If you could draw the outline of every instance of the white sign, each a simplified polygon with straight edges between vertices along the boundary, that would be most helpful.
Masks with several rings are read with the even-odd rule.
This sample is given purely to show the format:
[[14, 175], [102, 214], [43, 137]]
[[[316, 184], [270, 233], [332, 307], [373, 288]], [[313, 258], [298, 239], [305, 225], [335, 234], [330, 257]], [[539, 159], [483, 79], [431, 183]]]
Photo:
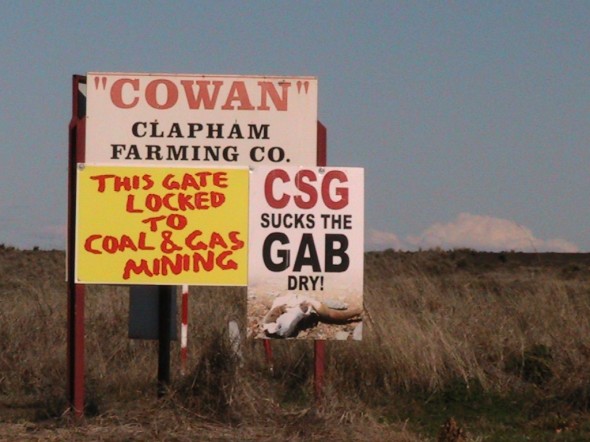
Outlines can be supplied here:
[[248, 318], [248, 335], [260, 338], [346, 339], [359, 338], [363, 294], [364, 240], [364, 170], [360, 168], [281, 167], [261, 166], [253, 169], [250, 179]]
[[313, 77], [213, 76], [207, 75], [103, 73], [88, 73], [87, 80], [86, 162], [143, 165], [186, 165], [205, 162], [233, 165], [284, 164], [315, 165], [317, 156], [317, 79]]

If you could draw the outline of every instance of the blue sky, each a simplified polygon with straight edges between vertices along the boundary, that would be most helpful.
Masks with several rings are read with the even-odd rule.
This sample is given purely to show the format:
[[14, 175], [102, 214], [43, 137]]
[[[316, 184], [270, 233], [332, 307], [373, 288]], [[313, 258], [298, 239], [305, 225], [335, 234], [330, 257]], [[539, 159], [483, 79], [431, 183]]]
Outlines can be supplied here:
[[472, 247], [481, 250], [590, 251], [590, 3], [585, 1], [549, 2], [542, 1], [452, 2], [339, 1], [165, 2], [107, 1], [95, 2], [3, 2], [0, 17], [0, 243], [20, 247], [65, 248], [67, 128], [71, 111], [71, 76], [94, 71], [317, 76], [319, 83], [319, 119], [328, 129], [328, 165], [365, 167], [366, 249], [395, 248], [403, 249]]

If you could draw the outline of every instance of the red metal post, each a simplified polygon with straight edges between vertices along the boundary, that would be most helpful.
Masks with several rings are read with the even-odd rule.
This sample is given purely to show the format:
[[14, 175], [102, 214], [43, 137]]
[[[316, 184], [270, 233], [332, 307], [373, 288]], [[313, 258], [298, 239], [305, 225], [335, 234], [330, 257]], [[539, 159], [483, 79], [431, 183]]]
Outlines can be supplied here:
[[319, 121], [317, 123], [317, 161], [316, 159], [317, 166], [327, 166], [327, 130], [325, 126]]
[[[314, 340], [314, 391], [316, 402], [319, 403], [323, 395], [324, 378], [325, 368], [325, 352], [326, 344], [325, 340]], [[317, 166], [327, 166], [327, 128], [319, 121], [317, 121], [317, 155], [316, 160]], [[266, 359], [271, 371], [273, 371], [273, 362], [271, 340], [265, 338], [264, 344]]]
[[274, 366], [272, 348], [270, 339], [264, 339], [263, 341], [266, 357], [266, 361], [269, 367], [270, 372], [274, 374]]
[[325, 363], [325, 356], [326, 340], [314, 340], [314, 394], [317, 405], [321, 403], [323, 396], [324, 385]]
[[75, 75], [72, 82], [72, 95], [73, 99], [72, 116], [69, 126], [68, 184], [68, 224], [67, 247], [67, 367], [67, 392], [69, 405], [77, 417], [83, 416], [84, 412], [84, 315], [85, 287], [81, 284], [76, 284], [75, 277], [75, 238], [76, 216], [76, 178], [77, 164], [83, 162], [85, 158], [85, 116], [86, 108], [84, 95], [80, 92], [80, 85], [86, 83], [86, 77]]
[[[323, 396], [325, 365], [325, 358], [326, 340], [314, 340], [314, 392], [317, 405], [321, 402]], [[327, 166], [327, 129], [322, 123], [318, 121], [317, 126], [317, 166]]]

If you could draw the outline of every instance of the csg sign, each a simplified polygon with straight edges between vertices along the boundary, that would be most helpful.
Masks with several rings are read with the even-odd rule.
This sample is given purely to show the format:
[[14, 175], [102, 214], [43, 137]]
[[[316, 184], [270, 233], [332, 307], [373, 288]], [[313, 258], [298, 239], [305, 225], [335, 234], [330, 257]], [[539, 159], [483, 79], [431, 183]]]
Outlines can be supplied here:
[[207, 75], [100, 73], [88, 73], [87, 78], [87, 105], [86, 162], [161, 166], [178, 165], [187, 166], [201, 163], [234, 165], [289, 164], [313, 165], [316, 161], [317, 127], [317, 79], [313, 77], [213, 76]]
[[304, 337], [308, 339], [333, 339], [338, 329], [322, 332], [319, 327], [307, 327], [303, 334], [299, 322], [312, 319], [345, 325], [362, 311], [364, 249], [364, 172], [362, 168], [304, 167], [282, 167], [260, 166], [252, 171], [250, 185], [250, 231], [248, 305], [249, 334], [259, 338], [276, 337]]
[[226, 285], [245, 286], [247, 282], [248, 207], [248, 184], [249, 172], [247, 168], [156, 168], [85, 165], [79, 164], [78, 169], [76, 248], [76, 282], [86, 283]]

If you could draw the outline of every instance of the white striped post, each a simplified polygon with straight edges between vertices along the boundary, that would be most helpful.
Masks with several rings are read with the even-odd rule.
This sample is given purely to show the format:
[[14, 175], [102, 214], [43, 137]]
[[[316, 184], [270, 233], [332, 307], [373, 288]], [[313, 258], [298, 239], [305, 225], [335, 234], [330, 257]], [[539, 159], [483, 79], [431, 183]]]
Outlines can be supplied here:
[[182, 376], [186, 375], [187, 363], [187, 356], [188, 326], [188, 291], [189, 293], [188, 285], [182, 285], [181, 314], [181, 333], [180, 362], [180, 371]]

